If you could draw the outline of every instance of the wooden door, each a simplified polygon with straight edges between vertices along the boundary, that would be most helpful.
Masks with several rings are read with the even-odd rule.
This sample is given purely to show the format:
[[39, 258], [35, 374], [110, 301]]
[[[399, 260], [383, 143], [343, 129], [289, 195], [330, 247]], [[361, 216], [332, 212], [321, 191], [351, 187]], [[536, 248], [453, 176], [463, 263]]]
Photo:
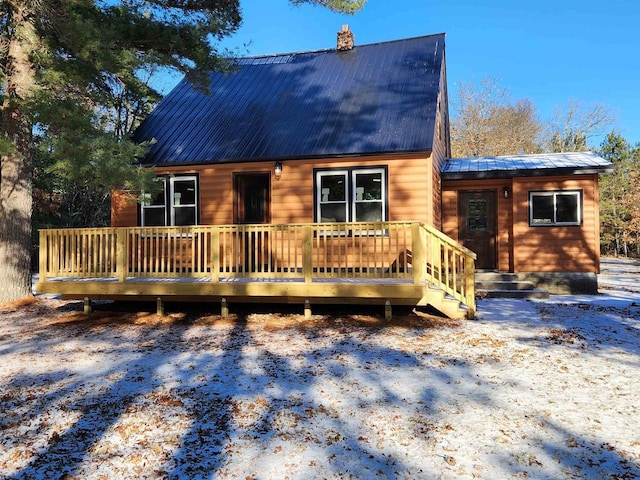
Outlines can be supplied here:
[[256, 173], [254, 174], [237, 174], [235, 177], [235, 223], [242, 224], [264, 224], [270, 222], [270, 173]]
[[493, 270], [497, 268], [496, 240], [496, 193], [493, 189], [485, 191], [460, 191], [458, 198], [459, 237], [462, 244], [477, 254], [476, 268], [482, 270]]
[[[270, 173], [254, 173], [250, 174], [235, 174], [235, 188], [234, 219], [236, 224], [265, 224], [270, 223]], [[239, 239], [242, 251], [241, 264], [237, 267], [244, 272], [267, 272], [269, 250], [267, 233], [262, 231], [248, 231]]]

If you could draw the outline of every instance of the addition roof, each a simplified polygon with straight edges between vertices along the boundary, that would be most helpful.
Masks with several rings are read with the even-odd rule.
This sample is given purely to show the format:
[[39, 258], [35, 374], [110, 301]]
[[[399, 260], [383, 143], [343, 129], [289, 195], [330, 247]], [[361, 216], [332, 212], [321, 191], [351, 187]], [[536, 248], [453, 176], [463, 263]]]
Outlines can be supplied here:
[[490, 178], [508, 178], [532, 176], [551, 175], [585, 174], [590, 173], [607, 173], [612, 171], [612, 163], [591, 152], [571, 152], [567, 153], [552, 153], [538, 154], [451, 159], [445, 163], [442, 173], [442, 178], [446, 180]]
[[231, 73], [211, 73], [208, 92], [202, 92], [184, 78], [158, 105], [133, 135], [136, 141], [156, 140], [142, 163], [157, 165], [175, 165], [339, 156], [348, 156], [431, 151], [433, 145], [439, 88], [444, 65], [444, 33], [422, 37], [358, 46], [349, 51], [328, 50], [238, 59]]

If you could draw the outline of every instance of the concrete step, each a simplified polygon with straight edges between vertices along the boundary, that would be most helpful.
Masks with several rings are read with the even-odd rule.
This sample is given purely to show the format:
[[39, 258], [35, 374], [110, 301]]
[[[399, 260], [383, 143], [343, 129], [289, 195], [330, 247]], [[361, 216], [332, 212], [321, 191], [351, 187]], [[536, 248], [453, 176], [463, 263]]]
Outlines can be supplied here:
[[476, 277], [475, 285], [476, 289], [485, 290], [534, 290], [535, 286], [532, 282], [528, 281], [521, 281], [515, 280], [511, 281], [501, 280], [478, 280]]
[[527, 299], [533, 298], [542, 299], [546, 299], [550, 297], [548, 291], [540, 289], [521, 290], [511, 289], [476, 289], [476, 296], [479, 298], [504, 298]]
[[549, 294], [546, 290], [538, 289], [533, 282], [519, 279], [517, 274], [496, 272], [476, 272], [475, 279], [476, 296], [482, 298], [548, 298]]
[[496, 272], [490, 272], [483, 271], [475, 273], [475, 278], [476, 282], [481, 281], [518, 281], [518, 275], [514, 273]]

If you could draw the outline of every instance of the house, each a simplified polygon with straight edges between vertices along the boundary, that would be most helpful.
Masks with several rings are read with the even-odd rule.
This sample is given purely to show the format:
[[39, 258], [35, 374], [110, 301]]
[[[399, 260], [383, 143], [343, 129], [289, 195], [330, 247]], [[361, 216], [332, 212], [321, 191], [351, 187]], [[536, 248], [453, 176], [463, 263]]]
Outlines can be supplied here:
[[[444, 34], [359, 46], [353, 45], [353, 33], [343, 26], [336, 49], [239, 59], [231, 72], [211, 74], [207, 93], [184, 80], [158, 104], [136, 133], [137, 141], [154, 141], [143, 164], [154, 168], [162, 185], [161, 192], [137, 203], [124, 191], [112, 195], [112, 228], [86, 231], [41, 231], [39, 292], [57, 292], [71, 298], [143, 298], [165, 300], [190, 299], [229, 302], [355, 303], [430, 305], [453, 317], [474, 317], [474, 278], [476, 254], [464, 245], [478, 249], [481, 268], [520, 272], [597, 273], [597, 176], [608, 164], [589, 154], [516, 159], [517, 169], [506, 159], [450, 160], [449, 124]], [[545, 241], [566, 240], [567, 248], [545, 255]], [[576, 205], [581, 210], [574, 218], [557, 205]], [[540, 263], [529, 262], [532, 253], [540, 254]], [[527, 212], [531, 201], [535, 205], [533, 218]]]
[[443, 232], [478, 254], [476, 269], [514, 273], [515, 278], [531, 282], [553, 293], [596, 293], [599, 269], [600, 235], [599, 216], [598, 175], [612, 171], [611, 163], [590, 152], [577, 152], [460, 159], [453, 159], [447, 162], [442, 172], [443, 186]]

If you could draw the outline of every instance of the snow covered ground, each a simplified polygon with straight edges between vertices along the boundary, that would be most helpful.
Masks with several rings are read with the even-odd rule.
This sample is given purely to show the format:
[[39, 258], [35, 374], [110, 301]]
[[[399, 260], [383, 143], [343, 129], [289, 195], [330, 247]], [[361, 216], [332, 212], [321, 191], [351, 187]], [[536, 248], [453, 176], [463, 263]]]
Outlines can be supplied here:
[[277, 315], [239, 312], [232, 323], [203, 308], [156, 318], [152, 306], [134, 309], [121, 305], [104, 305], [89, 318], [82, 316], [81, 305], [47, 298], [18, 305], [0, 305], [0, 477], [12, 479], [201, 478], [232, 479], [521, 478], [551, 479], [570, 478], [617, 479], [640, 478], [640, 264], [610, 260], [603, 263], [602, 295], [557, 297], [544, 301], [481, 299], [479, 320], [456, 322], [406, 312], [387, 325], [371, 311], [319, 309], [308, 324], [293, 310]]

